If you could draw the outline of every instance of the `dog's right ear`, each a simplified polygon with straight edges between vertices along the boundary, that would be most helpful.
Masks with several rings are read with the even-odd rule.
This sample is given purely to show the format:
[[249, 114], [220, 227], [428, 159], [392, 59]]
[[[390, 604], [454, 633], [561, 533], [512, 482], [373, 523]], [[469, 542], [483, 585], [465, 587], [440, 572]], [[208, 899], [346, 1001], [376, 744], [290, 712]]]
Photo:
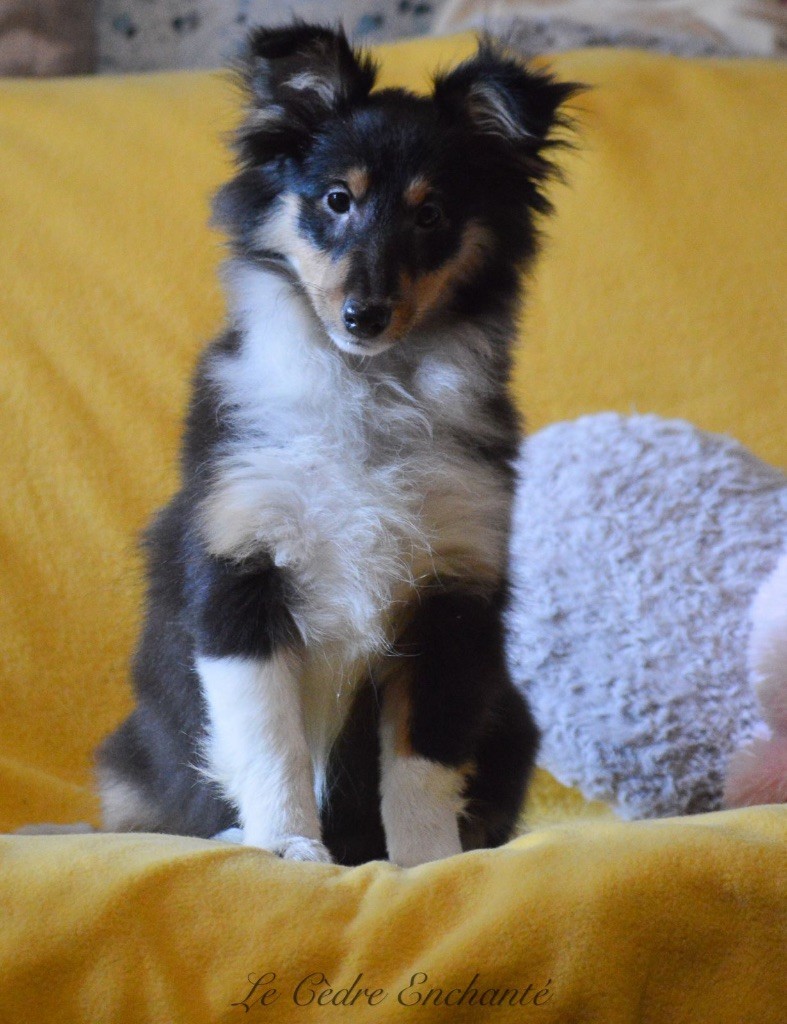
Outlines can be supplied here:
[[284, 28], [257, 28], [251, 31], [237, 65], [247, 100], [247, 116], [236, 137], [236, 147], [242, 163], [247, 166], [263, 164], [283, 156], [296, 156], [303, 152], [314, 132], [325, 119], [366, 98], [375, 83], [376, 65], [367, 55], [353, 50], [343, 31], [297, 21]]

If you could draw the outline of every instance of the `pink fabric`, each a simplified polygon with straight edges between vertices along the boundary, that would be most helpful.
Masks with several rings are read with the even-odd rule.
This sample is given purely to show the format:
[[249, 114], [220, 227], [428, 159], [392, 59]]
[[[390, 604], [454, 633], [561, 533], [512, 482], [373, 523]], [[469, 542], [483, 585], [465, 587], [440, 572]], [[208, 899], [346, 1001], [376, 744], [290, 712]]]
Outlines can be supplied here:
[[757, 740], [736, 755], [729, 766], [724, 799], [726, 807], [742, 807], [773, 803], [787, 803], [787, 735], [778, 734], [767, 740]]

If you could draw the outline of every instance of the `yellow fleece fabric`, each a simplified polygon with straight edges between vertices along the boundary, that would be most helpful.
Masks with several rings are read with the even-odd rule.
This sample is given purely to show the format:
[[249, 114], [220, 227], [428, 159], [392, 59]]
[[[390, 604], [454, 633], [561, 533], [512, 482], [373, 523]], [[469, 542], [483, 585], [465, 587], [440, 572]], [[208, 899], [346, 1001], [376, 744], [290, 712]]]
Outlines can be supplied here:
[[[288, 1021], [487, 1021], [784, 1023], [787, 1004], [787, 807], [772, 807], [647, 823], [619, 823], [540, 773], [528, 811], [536, 830], [506, 846], [406, 871], [379, 862], [354, 870], [279, 862], [268, 853], [173, 837], [92, 835], [0, 838], [0, 1021], [195, 1023], [242, 1019]], [[206, 228], [208, 196], [230, 171], [220, 137], [234, 120], [237, 98], [224, 78], [204, 73], [0, 83], [0, 725], [0, 830], [38, 821], [98, 821], [90, 777], [93, 747], [131, 708], [126, 669], [138, 626], [142, 582], [134, 537], [175, 486], [175, 459], [190, 370], [199, 349], [221, 325], [222, 299], [216, 276], [222, 240]], [[531, 427], [601, 409], [661, 413], [734, 435], [765, 459], [787, 467], [785, 293], [787, 74], [783, 65], [761, 61], [691, 61], [633, 52], [596, 50], [561, 55], [550, 61], [558, 75], [595, 86], [576, 102], [580, 148], [561, 157], [569, 184], [551, 187], [557, 211], [531, 282], [516, 367], [516, 388]], [[383, 84], [425, 85], [425, 72], [473, 49], [464, 36], [384, 47]]]

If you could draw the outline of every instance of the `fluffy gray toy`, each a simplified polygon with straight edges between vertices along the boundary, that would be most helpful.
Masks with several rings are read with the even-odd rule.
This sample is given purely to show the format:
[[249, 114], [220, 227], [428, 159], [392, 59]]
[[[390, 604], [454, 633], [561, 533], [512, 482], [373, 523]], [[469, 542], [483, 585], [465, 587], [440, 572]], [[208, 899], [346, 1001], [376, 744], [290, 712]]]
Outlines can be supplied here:
[[682, 421], [607, 413], [551, 426], [535, 434], [522, 449], [512, 548], [512, 600], [509, 618], [509, 663], [515, 679], [529, 698], [544, 736], [539, 762], [564, 784], [577, 786], [587, 798], [607, 801], [625, 818], [674, 815], [715, 810], [721, 805], [726, 767], [733, 752], [764, 733], [748, 669], [749, 611], [758, 587], [773, 570], [787, 542], [787, 478], [726, 437], [705, 433]]

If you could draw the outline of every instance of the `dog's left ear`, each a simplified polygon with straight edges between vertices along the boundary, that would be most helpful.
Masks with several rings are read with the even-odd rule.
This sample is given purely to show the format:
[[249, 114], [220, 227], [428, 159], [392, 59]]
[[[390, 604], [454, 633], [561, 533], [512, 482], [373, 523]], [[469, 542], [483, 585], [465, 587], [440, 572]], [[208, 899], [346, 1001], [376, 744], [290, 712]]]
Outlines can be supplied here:
[[556, 81], [549, 73], [531, 69], [505, 54], [501, 48], [488, 40], [482, 40], [476, 55], [448, 73], [435, 78], [434, 101], [451, 119], [460, 118], [479, 134], [517, 149], [536, 153], [546, 144], [553, 127], [570, 123], [561, 110], [564, 103], [584, 87], [574, 83]]

